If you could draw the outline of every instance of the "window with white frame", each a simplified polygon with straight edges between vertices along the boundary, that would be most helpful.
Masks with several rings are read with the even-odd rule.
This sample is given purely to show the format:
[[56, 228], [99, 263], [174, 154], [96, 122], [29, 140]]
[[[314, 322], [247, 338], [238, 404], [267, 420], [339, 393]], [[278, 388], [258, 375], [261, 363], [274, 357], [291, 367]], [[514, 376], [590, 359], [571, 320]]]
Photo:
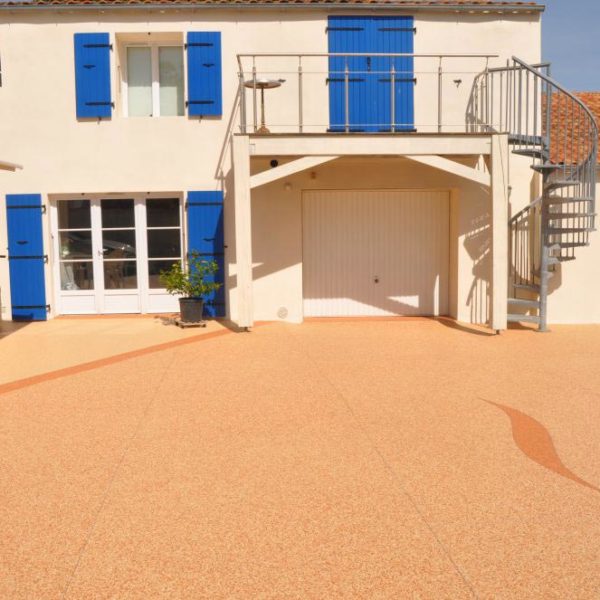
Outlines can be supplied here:
[[164, 288], [164, 284], [160, 280], [161, 271], [169, 269], [174, 263], [183, 261], [181, 231], [180, 201], [176, 198], [155, 198], [146, 200], [147, 231], [148, 272], [150, 289]]
[[127, 45], [126, 50], [126, 75], [124, 79], [125, 103], [126, 116], [133, 117], [184, 116], [184, 70], [183, 49], [182, 45], [166, 45], [152, 44], [150, 45]]

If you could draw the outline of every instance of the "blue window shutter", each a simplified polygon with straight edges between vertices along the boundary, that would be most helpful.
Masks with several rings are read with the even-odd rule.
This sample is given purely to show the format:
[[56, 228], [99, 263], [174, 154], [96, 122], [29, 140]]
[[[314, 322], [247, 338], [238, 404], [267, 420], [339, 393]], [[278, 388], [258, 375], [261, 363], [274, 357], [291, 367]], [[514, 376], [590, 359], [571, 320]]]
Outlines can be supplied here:
[[[349, 71], [348, 85], [349, 107], [348, 124], [351, 131], [363, 131], [366, 120], [367, 83], [367, 62], [365, 57], [329, 57], [329, 75], [330, 131], [344, 131], [346, 124], [345, 81], [345, 69], [347, 63]], [[329, 16], [328, 21], [328, 41], [330, 53], [363, 53], [368, 51], [368, 18], [353, 16]]]
[[[376, 132], [393, 130], [398, 131], [414, 131], [414, 60], [410, 57], [386, 58], [374, 57], [330, 57], [329, 62], [330, 131], [344, 131], [347, 124], [350, 131], [363, 131]], [[414, 17], [395, 16], [385, 17], [330, 16], [328, 20], [328, 41], [330, 53], [414, 53]], [[393, 62], [396, 72], [394, 96], [395, 110], [392, 118], [390, 70]], [[349, 71], [348, 96], [349, 111], [346, 116], [345, 91], [346, 86], [344, 71], [347, 63]]]
[[45, 271], [44, 267], [46, 260], [43, 249], [42, 216], [43, 211], [41, 194], [25, 194], [23, 195], [7, 195], [6, 200], [7, 211], [8, 251], [11, 294], [12, 314], [13, 320], [46, 320], [47, 314], [45, 287]]
[[[219, 266], [219, 270], [215, 276], [215, 281], [224, 284], [224, 270], [225, 264], [224, 255], [223, 204], [223, 193], [219, 191], [194, 191], [188, 193], [186, 206], [187, 210], [188, 240], [188, 253], [195, 251], [199, 252], [202, 259], [210, 261], [215, 260]], [[225, 291], [223, 285], [216, 294], [214, 293], [206, 299], [204, 311], [207, 315], [213, 317], [225, 317]]]
[[110, 61], [111, 44], [108, 33], [77, 33], [74, 37], [76, 93], [76, 110], [77, 118], [110, 118], [112, 114], [112, 107]]
[[188, 112], [189, 116], [222, 116], [222, 71], [221, 48], [221, 32], [187, 32], [187, 46]]
[[[385, 58], [373, 61], [373, 70], [387, 72], [391, 70], [392, 61], [396, 73], [394, 94], [395, 104], [394, 127], [395, 131], [414, 131], [414, 59], [410, 57], [398, 57], [393, 59]], [[414, 53], [414, 18], [409, 16], [390, 16], [388, 17], [379, 17], [371, 21], [371, 26], [373, 30], [373, 45], [370, 50], [381, 53], [397, 53], [410, 54]], [[391, 79], [386, 76], [379, 76], [376, 93], [378, 112], [377, 123], [384, 123], [386, 132], [390, 130], [391, 112]]]

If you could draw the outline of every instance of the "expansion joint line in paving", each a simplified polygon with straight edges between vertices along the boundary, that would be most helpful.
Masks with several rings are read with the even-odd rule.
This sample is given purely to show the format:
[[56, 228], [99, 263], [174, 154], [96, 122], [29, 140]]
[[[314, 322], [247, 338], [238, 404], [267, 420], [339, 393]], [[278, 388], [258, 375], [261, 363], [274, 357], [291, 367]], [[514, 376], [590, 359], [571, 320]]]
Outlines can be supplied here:
[[477, 592], [467, 576], [453, 558], [450, 552], [446, 547], [433, 527], [429, 522], [419, 507], [416, 501], [408, 491], [404, 483], [396, 471], [388, 461], [356, 414], [347, 398], [329, 377], [319, 364], [301, 344], [297, 345], [309, 361], [334, 392], [341, 401], [354, 421], [357, 427], [366, 439], [372, 449], [378, 456], [384, 468], [390, 475], [401, 493], [407, 498], [445, 556], [461, 579], [469, 590], [473, 598], [479, 599]]
[[86, 551], [99, 519], [99, 517], [107, 503], [112, 488], [124, 463], [127, 456], [145, 421], [161, 392], [166, 376], [171, 369], [179, 353], [178, 349], [174, 349], [171, 358], [165, 366], [153, 393], [136, 424], [132, 434], [126, 442], [121, 455], [106, 485], [105, 489], [93, 518], [92, 523], [78, 554], [77, 560], [66, 584], [62, 596], [63, 600], [67, 598], [70, 588], [74, 581], [82, 559]]

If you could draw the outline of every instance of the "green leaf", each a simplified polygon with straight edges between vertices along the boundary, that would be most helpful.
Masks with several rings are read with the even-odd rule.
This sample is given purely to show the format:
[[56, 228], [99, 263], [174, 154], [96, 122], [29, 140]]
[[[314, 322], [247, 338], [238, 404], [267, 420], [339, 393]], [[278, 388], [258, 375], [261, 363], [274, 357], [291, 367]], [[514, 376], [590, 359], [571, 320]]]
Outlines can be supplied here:
[[223, 285], [212, 280], [219, 269], [217, 262], [213, 260], [209, 261], [202, 259], [200, 253], [196, 250], [192, 250], [184, 268], [180, 262], [174, 263], [171, 268], [160, 272], [159, 278], [161, 282], [165, 287], [168, 293], [185, 297], [194, 298], [204, 298], [213, 292], [218, 290]]

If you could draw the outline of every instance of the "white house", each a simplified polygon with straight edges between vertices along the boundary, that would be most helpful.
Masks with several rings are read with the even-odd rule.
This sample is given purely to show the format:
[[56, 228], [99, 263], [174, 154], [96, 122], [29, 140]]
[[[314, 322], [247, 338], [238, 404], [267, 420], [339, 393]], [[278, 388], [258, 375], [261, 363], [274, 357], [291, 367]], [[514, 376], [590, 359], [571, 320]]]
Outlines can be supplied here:
[[[207, 303], [210, 316], [227, 316], [244, 328], [259, 320], [301, 321], [310, 316], [444, 315], [502, 330], [511, 321], [600, 322], [599, 244], [593, 237], [597, 130], [585, 106], [550, 78], [541, 60], [541, 20], [544, 7], [538, 3], [482, 0], [227, 1], [219, 0], [34, 0], [0, 2], [1, 116], [1, 157], [23, 166], [22, 170], [0, 173], [2, 196], [0, 242], [9, 259], [0, 261], [2, 318], [43, 319], [64, 314], [172, 312], [177, 304], [160, 286], [158, 272], [194, 249], [219, 262], [225, 289]], [[595, 272], [573, 268], [579, 251], [586, 251]]]

